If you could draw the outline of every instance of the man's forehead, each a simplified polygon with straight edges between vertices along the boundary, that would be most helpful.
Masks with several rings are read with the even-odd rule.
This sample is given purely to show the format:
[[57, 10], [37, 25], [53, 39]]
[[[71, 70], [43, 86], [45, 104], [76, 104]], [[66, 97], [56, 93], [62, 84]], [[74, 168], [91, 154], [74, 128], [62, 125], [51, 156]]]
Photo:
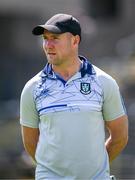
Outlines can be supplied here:
[[45, 29], [43, 35], [59, 35], [63, 33], [61, 33], [57, 34], [59, 33], [54, 33], [49, 31]]
[[54, 37], [58, 36], [56, 37], [60, 36], [64, 36], [66, 34], [72, 34], [68, 32], [62, 33], [54, 33], [49, 31], [45, 29], [43, 35], [44, 37], [49, 36], [56, 36]]

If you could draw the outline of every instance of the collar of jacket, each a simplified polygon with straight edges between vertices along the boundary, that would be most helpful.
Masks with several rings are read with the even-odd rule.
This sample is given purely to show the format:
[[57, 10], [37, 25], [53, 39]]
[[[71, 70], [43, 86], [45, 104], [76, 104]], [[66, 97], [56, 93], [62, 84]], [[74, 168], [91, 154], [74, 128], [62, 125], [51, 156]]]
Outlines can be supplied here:
[[[79, 57], [82, 62], [82, 67], [80, 68], [81, 76], [83, 77], [87, 74], [92, 75], [96, 74], [96, 73], [92, 65], [88, 59], [87, 59], [83, 56], [79, 55]], [[52, 67], [52, 65], [48, 63], [47, 63], [42, 71], [42, 77], [45, 76], [51, 78], [57, 78], [55, 77], [54, 77], [54, 73]]]

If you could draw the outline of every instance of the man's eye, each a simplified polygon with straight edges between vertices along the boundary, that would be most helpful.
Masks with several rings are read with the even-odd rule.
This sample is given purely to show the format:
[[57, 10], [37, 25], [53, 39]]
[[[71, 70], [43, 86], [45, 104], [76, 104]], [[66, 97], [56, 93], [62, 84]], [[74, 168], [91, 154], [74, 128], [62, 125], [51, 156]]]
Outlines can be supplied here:
[[53, 37], [53, 39], [58, 39], [58, 37]]
[[43, 39], [46, 40], [46, 38], [47, 37], [43, 36]]

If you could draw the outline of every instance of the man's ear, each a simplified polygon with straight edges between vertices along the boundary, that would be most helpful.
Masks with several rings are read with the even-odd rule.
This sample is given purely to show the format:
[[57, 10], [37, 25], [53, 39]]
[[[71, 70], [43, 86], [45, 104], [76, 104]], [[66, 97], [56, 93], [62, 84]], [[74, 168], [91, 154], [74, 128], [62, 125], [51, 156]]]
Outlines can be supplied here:
[[80, 42], [80, 36], [79, 35], [75, 35], [74, 38], [74, 45], [81, 43]]

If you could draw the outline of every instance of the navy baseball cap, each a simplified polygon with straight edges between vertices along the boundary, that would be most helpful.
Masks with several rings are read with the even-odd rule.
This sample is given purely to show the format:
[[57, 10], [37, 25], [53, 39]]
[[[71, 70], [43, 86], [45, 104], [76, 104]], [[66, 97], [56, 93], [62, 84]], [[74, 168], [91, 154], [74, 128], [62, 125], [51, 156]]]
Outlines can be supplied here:
[[48, 30], [50, 32], [54, 33], [59, 34], [67, 32], [73, 33], [71, 34], [75, 35], [79, 35], [81, 40], [81, 27], [79, 22], [76, 18], [71, 15], [65, 14], [57, 14], [55, 15], [48, 20], [44, 25], [39, 25], [35, 27], [34, 28], [32, 31], [33, 34], [36, 35], [42, 35], [44, 32], [44, 30]]

